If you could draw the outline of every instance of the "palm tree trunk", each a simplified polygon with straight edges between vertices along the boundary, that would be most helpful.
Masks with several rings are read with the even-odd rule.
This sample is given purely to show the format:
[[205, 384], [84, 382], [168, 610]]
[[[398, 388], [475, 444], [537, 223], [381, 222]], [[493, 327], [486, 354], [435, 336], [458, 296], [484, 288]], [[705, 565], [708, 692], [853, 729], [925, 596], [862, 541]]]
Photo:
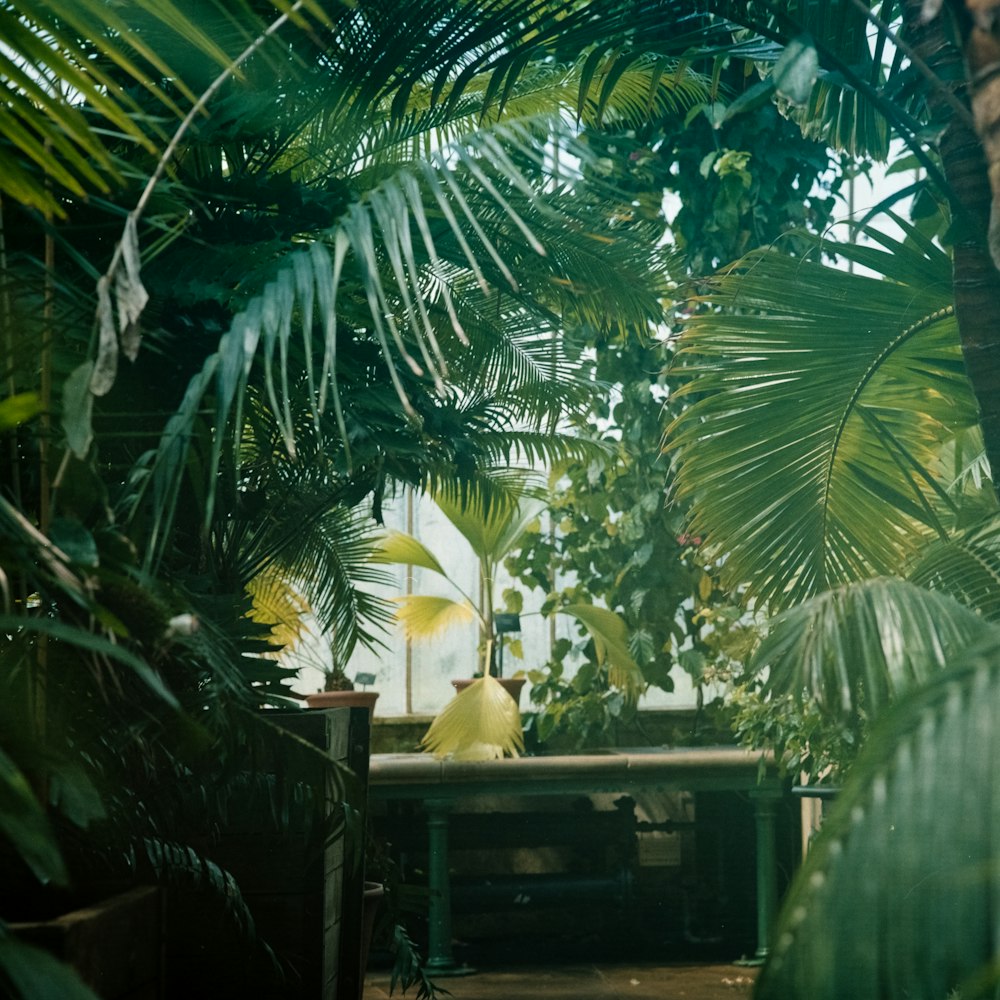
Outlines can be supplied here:
[[[970, 115], [963, 119], [948, 104], [942, 91], [945, 84], [938, 81], [927, 99], [934, 119], [948, 121], [939, 146], [943, 171], [951, 189], [954, 239], [953, 266], [955, 306], [966, 369], [977, 399], [986, 452], [995, 478], [1000, 477], [1000, 274], [989, 252], [989, 223], [992, 200], [986, 156]], [[921, 17], [923, 0], [906, 0], [903, 9], [907, 35], [916, 52], [934, 69], [942, 80], [969, 80], [976, 67], [963, 65], [962, 54], [949, 39], [942, 15], [925, 22]], [[969, 82], [955, 85], [963, 100], [968, 97]]]

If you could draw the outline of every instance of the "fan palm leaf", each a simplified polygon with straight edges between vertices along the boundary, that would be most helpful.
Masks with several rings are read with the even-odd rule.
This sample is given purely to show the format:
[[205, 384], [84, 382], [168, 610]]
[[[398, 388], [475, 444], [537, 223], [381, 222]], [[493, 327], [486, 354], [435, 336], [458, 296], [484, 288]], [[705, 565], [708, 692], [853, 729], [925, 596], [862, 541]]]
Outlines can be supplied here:
[[882, 276], [846, 272], [815, 260], [793, 260], [774, 249], [757, 252], [711, 281], [681, 339], [676, 373], [687, 379], [681, 393], [694, 400], [668, 430], [668, 446], [677, 453], [677, 496], [694, 501], [692, 533], [704, 536], [709, 554], [727, 558], [722, 572], [728, 581], [747, 582], [749, 593], [780, 608], [841, 584], [895, 571], [933, 534], [946, 534], [938, 510], [946, 510], [947, 496], [932, 472], [940, 445], [976, 420], [974, 401], [965, 375], [950, 300], [950, 269], [947, 255], [927, 243], [901, 243], [882, 237], [882, 247], [820, 245]]
[[851, 996], [933, 998], [994, 996], [997, 980], [997, 895], [1000, 890], [995, 850], [1000, 819], [993, 794], [996, 732], [1000, 732], [1000, 647], [995, 633], [986, 641], [953, 657], [952, 666], [905, 699], [884, 716], [852, 770], [787, 897], [774, 937], [775, 945], [754, 994], [764, 1000], [806, 997], [827, 1000]]
[[475, 608], [468, 599], [458, 600], [442, 596], [413, 594], [397, 598], [396, 617], [402, 627], [404, 636], [412, 640], [428, 640], [455, 626], [476, 620], [478, 616]]
[[500, 562], [518, 544], [529, 524], [537, 519], [547, 506], [545, 498], [540, 493], [543, 484], [539, 478], [522, 472], [518, 495], [513, 500], [496, 495], [489, 503], [483, 494], [461, 494], [460, 490], [443, 490], [435, 495], [435, 502], [448, 519], [463, 536], [479, 560], [492, 571]]
[[524, 751], [523, 735], [518, 705], [497, 679], [488, 674], [477, 679], [454, 697], [436, 717], [421, 742], [422, 749], [438, 756], [449, 756], [457, 760], [479, 760], [515, 756]]

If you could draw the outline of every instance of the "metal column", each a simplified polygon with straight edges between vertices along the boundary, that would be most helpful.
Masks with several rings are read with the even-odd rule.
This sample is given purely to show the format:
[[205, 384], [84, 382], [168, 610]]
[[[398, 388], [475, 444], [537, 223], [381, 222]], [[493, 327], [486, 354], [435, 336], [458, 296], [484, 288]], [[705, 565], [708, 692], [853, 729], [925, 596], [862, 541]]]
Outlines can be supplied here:
[[427, 819], [428, 837], [428, 958], [425, 968], [430, 977], [459, 976], [473, 973], [473, 968], [455, 963], [452, 951], [451, 897], [448, 852], [449, 812], [452, 804], [449, 800], [429, 799], [424, 802]]
[[778, 908], [776, 835], [776, 808], [782, 794], [780, 788], [761, 788], [750, 793], [755, 805], [757, 909], [757, 947], [753, 962], [758, 965], [768, 957], [770, 938]]

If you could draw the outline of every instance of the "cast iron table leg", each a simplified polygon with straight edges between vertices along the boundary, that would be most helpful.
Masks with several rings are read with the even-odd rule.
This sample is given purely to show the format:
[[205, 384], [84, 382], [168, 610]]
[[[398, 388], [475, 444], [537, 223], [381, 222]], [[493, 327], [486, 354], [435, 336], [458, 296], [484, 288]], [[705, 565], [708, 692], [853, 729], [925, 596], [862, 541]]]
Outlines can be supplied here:
[[757, 915], [757, 947], [754, 958], [737, 963], [745, 965], [762, 965], [769, 953], [769, 941], [777, 911], [777, 865], [775, 831], [776, 806], [782, 794], [780, 789], [764, 787], [750, 792], [755, 808]]
[[452, 951], [452, 932], [450, 883], [448, 853], [448, 816], [451, 806], [450, 801], [431, 799], [424, 802], [427, 817], [428, 833], [428, 957], [425, 969], [430, 977], [459, 976], [473, 973], [473, 968], [455, 963]]

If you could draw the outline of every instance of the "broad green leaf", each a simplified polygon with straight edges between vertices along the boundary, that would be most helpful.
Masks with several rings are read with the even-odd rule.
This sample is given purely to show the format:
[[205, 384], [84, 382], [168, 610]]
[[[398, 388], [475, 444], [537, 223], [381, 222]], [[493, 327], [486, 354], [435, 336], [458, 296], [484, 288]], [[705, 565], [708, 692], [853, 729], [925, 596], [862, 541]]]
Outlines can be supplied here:
[[594, 642], [598, 662], [608, 661], [610, 669], [609, 678], [613, 684], [626, 690], [633, 698], [638, 696], [644, 686], [642, 672], [634, 660], [629, 649], [628, 628], [623, 618], [616, 613], [607, 609], [587, 604], [572, 604], [559, 607], [558, 611], [576, 618], [584, 625]]
[[63, 387], [62, 424], [70, 450], [80, 459], [85, 458], [93, 439], [92, 415], [94, 396], [90, 388], [94, 367], [94, 361], [86, 361], [73, 370], [66, 380]]
[[46, 951], [23, 943], [8, 935], [0, 934], [0, 979], [6, 979], [14, 991], [10, 996], [12, 1000], [99, 1000], [98, 996], [85, 985], [75, 971]]
[[42, 807], [36, 798], [27, 779], [12, 759], [0, 749], [0, 832], [30, 869], [41, 883], [68, 884], [68, 874], [48, 820]]
[[99, 564], [97, 544], [92, 534], [78, 519], [61, 517], [53, 519], [49, 532], [50, 540], [76, 564], [93, 568]]
[[70, 760], [66, 762], [58, 762], [49, 767], [49, 798], [51, 805], [80, 828], [85, 828], [95, 821], [105, 818], [107, 813], [99, 792], [93, 782], [79, 762]]
[[519, 755], [524, 749], [520, 712], [516, 702], [495, 678], [488, 674], [476, 680], [452, 699], [438, 715], [421, 741], [422, 749], [439, 757], [450, 756], [457, 760], [484, 760]]

